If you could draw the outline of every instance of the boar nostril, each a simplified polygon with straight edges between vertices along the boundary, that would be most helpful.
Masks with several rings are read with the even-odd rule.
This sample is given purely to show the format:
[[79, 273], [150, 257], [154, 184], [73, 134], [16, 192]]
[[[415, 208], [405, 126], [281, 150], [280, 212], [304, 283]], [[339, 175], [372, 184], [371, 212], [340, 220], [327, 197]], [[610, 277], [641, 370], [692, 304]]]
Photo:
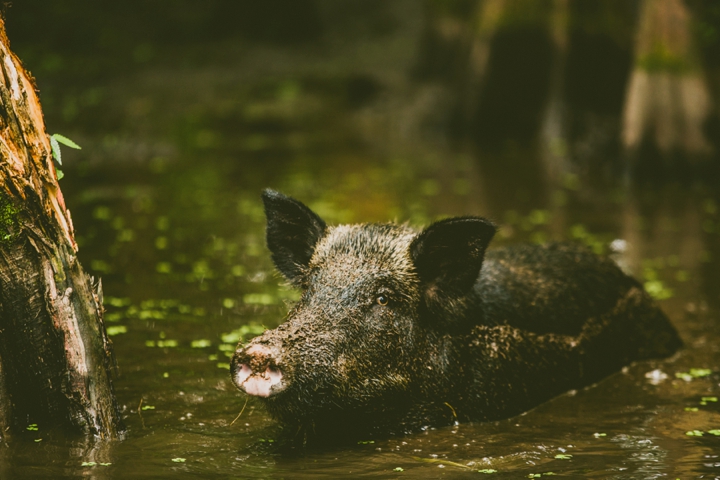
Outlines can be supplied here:
[[235, 381], [238, 386], [242, 385], [250, 376], [253, 373], [251, 368], [245, 364], [241, 364], [239, 369], [238, 369], [235, 377]]
[[266, 373], [272, 383], [279, 383], [282, 378], [282, 372], [277, 368], [271, 365], [267, 368]]

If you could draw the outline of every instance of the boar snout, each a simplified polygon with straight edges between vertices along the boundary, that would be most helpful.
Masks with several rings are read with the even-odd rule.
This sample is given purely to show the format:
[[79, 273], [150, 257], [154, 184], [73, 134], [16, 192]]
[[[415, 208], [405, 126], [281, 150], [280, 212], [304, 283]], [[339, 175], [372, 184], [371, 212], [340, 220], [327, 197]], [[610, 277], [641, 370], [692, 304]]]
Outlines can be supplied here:
[[286, 387], [282, 372], [278, 365], [278, 356], [276, 350], [266, 345], [253, 344], [235, 353], [232, 362], [232, 377], [235, 384], [247, 394], [266, 398], [276, 394]]

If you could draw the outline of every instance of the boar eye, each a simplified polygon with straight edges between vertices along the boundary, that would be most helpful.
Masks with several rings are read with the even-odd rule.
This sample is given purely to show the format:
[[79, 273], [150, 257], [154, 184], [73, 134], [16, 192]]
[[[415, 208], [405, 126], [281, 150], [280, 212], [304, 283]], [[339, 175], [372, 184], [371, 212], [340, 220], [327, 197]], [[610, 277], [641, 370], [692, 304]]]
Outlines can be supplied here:
[[388, 296], [382, 294], [377, 296], [376, 301], [378, 305], [384, 306], [388, 305], [389, 301], [389, 300]]

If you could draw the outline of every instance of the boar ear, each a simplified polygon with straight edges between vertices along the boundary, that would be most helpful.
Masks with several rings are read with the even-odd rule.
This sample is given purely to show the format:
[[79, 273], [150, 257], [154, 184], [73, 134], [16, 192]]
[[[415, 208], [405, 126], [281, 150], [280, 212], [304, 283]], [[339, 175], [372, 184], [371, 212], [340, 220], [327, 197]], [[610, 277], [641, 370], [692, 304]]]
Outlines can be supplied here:
[[424, 291], [426, 302], [445, 298], [453, 299], [465, 296], [470, 290], [476, 281], [480, 271], [486, 249], [496, 231], [495, 225], [486, 219], [477, 217], [458, 217], [439, 221], [431, 225], [418, 235], [411, 245], [410, 252]]
[[303, 270], [308, 264], [314, 252], [316, 244], [325, 234], [326, 226], [323, 220], [306, 206], [298, 201], [273, 190], [265, 189], [262, 195], [267, 221], [266, 240], [276, 267], [290, 282], [299, 283]]

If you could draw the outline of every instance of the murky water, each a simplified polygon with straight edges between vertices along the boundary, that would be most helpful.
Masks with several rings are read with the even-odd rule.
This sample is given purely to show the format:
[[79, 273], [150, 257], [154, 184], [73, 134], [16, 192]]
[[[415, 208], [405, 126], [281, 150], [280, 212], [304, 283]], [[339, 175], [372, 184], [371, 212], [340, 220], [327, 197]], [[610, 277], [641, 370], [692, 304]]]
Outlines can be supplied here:
[[[369, 26], [356, 24], [326, 4], [321, 14], [341, 19], [352, 35], [326, 28], [320, 41], [311, 30], [296, 30], [297, 42], [278, 44], [270, 32], [260, 41], [187, 27], [192, 41], [179, 42], [180, 34], [133, 36], [137, 31], [92, 8], [82, 17], [93, 26], [72, 19], [73, 2], [36, 20], [68, 25], [49, 30], [58, 45], [32, 37], [30, 15], [20, 8], [7, 16], [12, 45], [37, 78], [49, 131], [65, 134], [83, 146], [83, 151], [65, 151], [63, 190], [74, 220], [82, 265], [103, 282], [108, 332], [112, 335], [118, 367], [115, 386], [128, 430], [123, 440], [100, 445], [64, 438], [39, 427], [0, 447], [0, 478], [80, 476], [122, 478], [181, 476], [204, 478], [335, 478], [340, 476], [386, 478], [539, 478], [554, 475], [570, 478], [720, 478], [720, 194], [713, 179], [650, 182], [628, 189], [602, 175], [602, 168], [572, 168], [550, 182], [545, 174], [542, 149], [515, 131], [504, 131], [509, 140], [484, 145], [448, 134], [439, 125], [451, 99], [445, 87], [417, 79], [425, 11], [396, 1]], [[258, 403], [239, 394], [229, 380], [228, 361], [236, 342], [278, 324], [297, 294], [275, 273], [264, 245], [264, 220], [259, 194], [267, 186], [300, 198], [331, 223], [397, 220], [420, 226], [442, 216], [476, 214], [491, 217], [502, 226], [495, 244], [562, 239], [585, 243], [600, 253], [612, 254], [624, 268], [643, 280], [678, 329], [687, 346], [671, 359], [636, 364], [590, 388], [566, 394], [516, 418], [485, 424], [466, 424], [387, 439], [353, 438], [331, 448], [280, 444], [279, 430]], [[77, 29], [83, 41], [59, 41], [61, 29]], [[593, 150], [589, 161], [602, 162], [618, 152]], [[192, 27], [191, 13], [175, 23]]]

